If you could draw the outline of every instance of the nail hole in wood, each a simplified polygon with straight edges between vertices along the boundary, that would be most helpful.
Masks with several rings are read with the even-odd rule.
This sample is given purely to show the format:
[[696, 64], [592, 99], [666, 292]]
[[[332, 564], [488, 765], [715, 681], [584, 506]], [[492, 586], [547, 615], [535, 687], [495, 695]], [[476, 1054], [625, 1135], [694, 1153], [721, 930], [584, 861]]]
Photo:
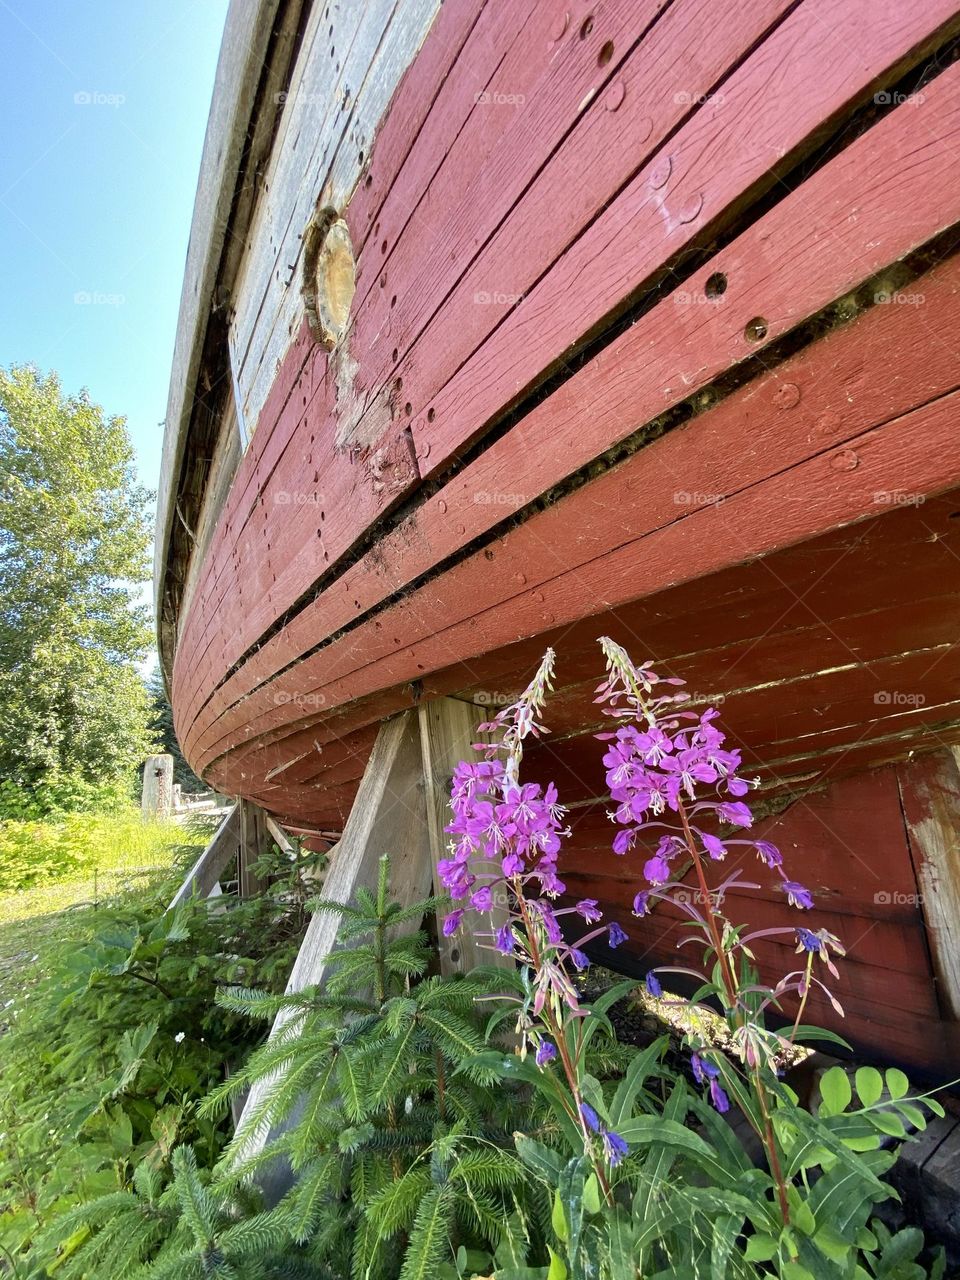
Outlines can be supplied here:
[[580, 39], [584, 40], [592, 33], [594, 22], [593, 15], [589, 15], [584, 21], [580, 29]]
[[612, 41], [607, 41], [602, 47], [598, 55], [598, 66], [603, 67], [607, 65], [612, 59], [614, 52], [614, 45]]
[[754, 317], [745, 327], [744, 334], [747, 340], [751, 342], [757, 342], [761, 341], [766, 337], [768, 330], [768, 326], [766, 320], [762, 317]]
[[427, 413], [427, 421], [431, 424], [435, 419], [436, 414], [435, 409], [431, 407]]
[[727, 286], [727, 278], [725, 274], [720, 271], [711, 275], [707, 280], [705, 286], [705, 293], [708, 298], [714, 299], [720, 297], [726, 292]]

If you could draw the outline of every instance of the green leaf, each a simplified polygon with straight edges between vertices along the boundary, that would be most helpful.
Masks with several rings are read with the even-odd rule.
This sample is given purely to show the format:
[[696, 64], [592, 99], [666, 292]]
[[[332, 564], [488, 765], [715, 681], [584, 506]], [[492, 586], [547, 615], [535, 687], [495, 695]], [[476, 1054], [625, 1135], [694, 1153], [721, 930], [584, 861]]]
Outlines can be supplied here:
[[551, 1217], [551, 1225], [557, 1239], [565, 1243], [569, 1240], [570, 1233], [559, 1189], [554, 1193]]
[[874, 1067], [866, 1066], [858, 1069], [855, 1074], [855, 1078], [858, 1097], [864, 1107], [870, 1107], [879, 1101], [883, 1091], [883, 1078], [878, 1070]]
[[870, 1113], [870, 1118], [875, 1127], [883, 1133], [896, 1138], [903, 1138], [907, 1135], [901, 1118], [891, 1111], [879, 1110]]
[[749, 1239], [745, 1250], [745, 1258], [749, 1261], [756, 1261], [760, 1262], [772, 1260], [777, 1254], [779, 1245], [777, 1239], [770, 1235], [764, 1234], [756, 1234]]
[[820, 1115], [838, 1115], [844, 1112], [852, 1100], [852, 1091], [849, 1079], [845, 1070], [839, 1066], [833, 1066], [822, 1075], [820, 1082], [820, 1094], [822, 1099], [819, 1111]]
[[900, 1070], [896, 1068], [889, 1068], [885, 1074], [886, 1086], [891, 1098], [896, 1099], [904, 1097], [909, 1091], [909, 1081], [906, 1075]]
[[587, 1179], [584, 1186], [583, 1201], [585, 1212], [591, 1215], [599, 1214], [601, 1205], [598, 1180], [596, 1174], [592, 1173]]
[[818, 1228], [813, 1237], [814, 1242], [824, 1255], [833, 1261], [842, 1261], [851, 1252], [851, 1245], [830, 1223]]
[[567, 1280], [568, 1271], [566, 1266], [559, 1254], [554, 1251], [552, 1247], [548, 1244], [547, 1246], [550, 1257], [550, 1264], [547, 1276], [547, 1280]]

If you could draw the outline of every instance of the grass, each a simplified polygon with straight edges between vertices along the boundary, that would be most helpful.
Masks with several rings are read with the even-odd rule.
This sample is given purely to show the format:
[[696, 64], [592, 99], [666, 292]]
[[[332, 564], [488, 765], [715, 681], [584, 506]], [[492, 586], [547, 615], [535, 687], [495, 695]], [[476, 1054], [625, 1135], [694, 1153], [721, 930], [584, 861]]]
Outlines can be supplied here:
[[[43, 952], [67, 924], [66, 914], [122, 893], [124, 887], [170, 870], [178, 848], [191, 839], [182, 825], [176, 822], [142, 823], [135, 812], [115, 815], [73, 815], [62, 838], [73, 856], [79, 853], [84, 863], [83, 868], [41, 884], [0, 894], [0, 1003], [5, 1003], [23, 984], [26, 974], [34, 981], [43, 971]], [[57, 828], [50, 825], [43, 834], [56, 850]], [[0, 824], [1, 832], [13, 824]]]

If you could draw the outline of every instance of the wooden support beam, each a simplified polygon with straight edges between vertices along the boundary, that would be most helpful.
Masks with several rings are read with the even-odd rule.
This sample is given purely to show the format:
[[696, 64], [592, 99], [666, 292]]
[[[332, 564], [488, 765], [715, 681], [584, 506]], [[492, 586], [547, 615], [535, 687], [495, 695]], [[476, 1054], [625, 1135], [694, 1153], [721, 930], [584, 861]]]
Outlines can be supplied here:
[[[433, 868], [445, 852], [450, 840], [444, 829], [451, 819], [449, 797], [451, 780], [457, 763], [474, 758], [472, 746], [478, 739], [477, 726], [490, 718], [489, 709], [461, 700], [445, 697], [422, 704], [419, 709], [420, 737], [426, 795], [426, 817]], [[438, 917], [438, 934], [441, 969], [444, 974], [469, 970], [479, 964], [490, 963], [512, 966], [513, 962], [488, 946], [490, 939], [462, 930], [452, 938], [444, 938], [441, 927], [444, 911]], [[506, 902], [493, 913], [494, 928], [506, 920]], [[435, 891], [442, 892], [442, 887], [437, 885]]]
[[[419, 728], [416, 712], [411, 711], [382, 724], [352, 808], [325, 879], [324, 898], [346, 904], [361, 886], [376, 889], [381, 857], [386, 854], [391, 858], [391, 897], [406, 906], [430, 894], [433, 867], [427, 835]], [[335, 946], [341, 915], [327, 912], [312, 917], [286, 987], [288, 994], [322, 983], [328, 959]], [[236, 1159], [243, 1160], [262, 1150], [271, 1137], [270, 1128], [251, 1120], [277, 1083], [266, 1079], [252, 1089], [237, 1129]], [[290, 1179], [290, 1173], [278, 1167], [267, 1170], [260, 1179], [268, 1199], [279, 1196]], [[298, 1034], [296, 1026], [287, 1026], [297, 1015], [284, 1011], [276, 1018], [270, 1036]]]
[[168, 907], [168, 911], [173, 910], [194, 896], [202, 899], [211, 896], [222, 872], [232, 857], [237, 854], [239, 846], [240, 824], [239, 806], [235, 805], [223, 819], [210, 841], [189, 872]]
[[266, 815], [260, 807], [242, 798], [239, 802], [240, 819], [239, 836], [239, 858], [238, 873], [240, 897], [247, 898], [258, 896], [266, 886], [266, 881], [256, 873], [255, 864], [266, 849], [270, 838], [266, 823]]
[[913, 905], [921, 911], [925, 922], [941, 1011], [945, 1019], [960, 1020], [960, 770], [955, 749], [945, 749], [898, 765], [901, 803], [919, 888], [918, 903], [903, 903], [904, 910]]

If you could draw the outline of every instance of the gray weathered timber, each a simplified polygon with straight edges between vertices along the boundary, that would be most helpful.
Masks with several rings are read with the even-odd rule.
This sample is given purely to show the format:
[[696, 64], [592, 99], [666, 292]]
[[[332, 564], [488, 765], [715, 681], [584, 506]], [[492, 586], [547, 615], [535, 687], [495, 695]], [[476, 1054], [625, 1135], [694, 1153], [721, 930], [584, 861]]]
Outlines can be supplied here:
[[[453, 772], [458, 762], [475, 758], [472, 746], [478, 739], [477, 726], [490, 718], [489, 710], [469, 702], [448, 697], [421, 704], [419, 716], [424, 779], [427, 790], [426, 815], [434, 869], [439, 858], [445, 856], [449, 838], [444, 829], [451, 819], [449, 793]], [[513, 962], [491, 947], [491, 938], [482, 933], [478, 936], [464, 928], [451, 938], [445, 938], [442, 933], [443, 910], [438, 921], [438, 933], [441, 967], [445, 974], [468, 970], [480, 964], [496, 964], [512, 968]], [[494, 929], [506, 921], [506, 906], [503, 902], [492, 915]], [[445, 892], [438, 883], [437, 893]]]
[[[426, 828], [420, 738], [416, 712], [411, 711], [382, 724], [341, 838], [333, 854], [322, 894], [326, 900], [346, 904], [361, 886], [375, 889], [382, 855], [391, 856], [391, 897], [406, 906], [429, 894], [433, 870]], [[312, 917], [285, 990], [292, 994], [322, 983], [329, 956], [335, 950], [340, 913], [326, 912]], [[280, 1077], [259, 1082], [250, 1092], [236, 1134], [234, 1156], [237, 1163], [262, 1152], [274, 1131], [261, 1116]], [[291, 1179], [290, 1171], [278, 1161], [262, 1169], [258, 1177], [269, 1200], [279, 1196]], [[270, 1036], [296, 1037], [301, 1025], [294, 1011], [285, 1011], [276, 1018]]]
[[193, 897], [206, 898], [212, 894], [222, 872], [232, 857], [237, 856], [240, 839], [240, 819], [239, 806], [235, 805], [223, 819], [209, 843], [197, 860], [168, 906], [167, 911], [173, 910]]

